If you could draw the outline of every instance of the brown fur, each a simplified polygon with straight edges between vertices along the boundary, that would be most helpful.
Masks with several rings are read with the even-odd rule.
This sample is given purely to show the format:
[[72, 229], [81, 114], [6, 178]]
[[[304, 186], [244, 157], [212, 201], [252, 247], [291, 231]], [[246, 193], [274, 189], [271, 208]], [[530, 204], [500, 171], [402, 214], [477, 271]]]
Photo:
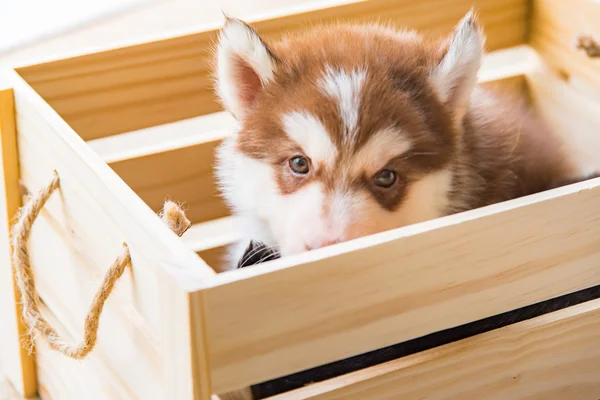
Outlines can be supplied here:
[[[240, 98], [247, 108], [242, 114], [240, 131], [235, 142], [237, 152], [270, 165], [280, 194], [289, 196], [315, 180], [322, 183], [327, 197], [341, 187], [354, 196], [371, 198], [376, 201], [359, 200], [366, 210], [344, 233], [346, 239], [395, 227], [411, 219], [393, 215], [406, 201], [408, 213], [413, 213], [423, 203], [432, 202], [432, 195], [446, 196], [444, 215], [460, 212], [539, 192], [588, 178], [579, 175], [558, 139], [525, 106], [514, 99], [498, 97], [480, 87], [475, 88], [466, 110], [462, 108], [460, 93], [454, 92], [445, 104], [440, 100], [430, 76], [431, 71], [438, 66], [448, 50], [452, 36], [440, 41], [376, 25], [362, 26], [335, 25], [318, 27], [275, 43], [263, 43], [275, 66], [273, 80], [264, 85], [252, 73], [252, 66], [241, 59], [236, 72], [247, 85], [240, 90]], [[319, 160], [306, 175], [294, 175], [287, 164], [290, 159], [303, 153], [301, 148], [284, 130], [282, 116], [292, 112], [306, 112], [323, 124], [337, 152], [330, 160]], [[343, 139], [348, 133], [337, 102], [320, 88], [318, 83], [329, 67], [347, 71], [362, 70], [366, 72], [360, 93], [360, 108], [354, 140], [348, 143]], [[398, 181], [390, 190], [374, 186], [373, 178], [384, 167], [399, 173]], [[437, 184], [445, 179], [427, 181], [419, 193], [409, 189], [423, 183], [428, 175], [447, 171], [450, 175], [449, 193], [436, 194]], [[317, 246], [329, 245], [345, 238], [329, 234]], [[321, 215], [328, 216], [333, 202], [323, 200]], [[371, 140], [382, 131], [390, 134], [381, 143]], [[250, 398], [252, 394], [246, 389], [229, 395]], [[394, 144], [411, 143], [408, 152]], [[476, 21], [466, 18], [470, 28]], [[266, 214], [275, 219], [270, 209]], [[310, 225], [302, 219], [300, 225]], [[258, 183], [253, 189], [262, 190]], [[305, 242], [306, 250], [313, 247]], [[312, 231], [310, 237], [320, 234]]]
[[449, 212], [457, 212], [488, 205], [554, 188], [560, 186], [562, 181], [570, 179], [574, 182], [581, 179], [574, 178], [577, 174], [576, 169], [563, 149], [562, 142], [540, 121], [535, 116], [533, 110], [527, 108], [516, 99], [500, 98], [477, 87], [473, 95], [472, 106], [465, 119], [460, 151], [453, 163], [453, 189], [450, 195], [452, 208]]
[[[412, 153], [400, 155], [389, 162], [398, 171], [403, 171], [402, 182], [395, 191], [383, 193], [370, 185], [371, 177], [364, 174], [346, 177], [348, 186], [362, 186], [385, 208], [392, 210], [400, 205], [405, 187], [425, 174], [450, 166], [453, 172], [449, 213], [486, 205], [555, 187], [559, 181], [575, 173], [561, 149], [559, 141], [522, 106], [514, 106], [514, 100], [502, 101], [478, 87], [473, 95], [471, 105], [459, 130], [453, 127], [452, 115], [436, 97], [427, 74], [443, 58], [448, 42], [442, 43], [407, 33], [399, 33], [376, 26], [341, 26], [317, 27], [307, 32], [270, 45], [269, 49], [277, 61], [274, 82], [258, 92], [251, 112], [242, 123], [238, 150], [252, 157], [268, 161], [274, 166], [281, 193], [289, 194], [316, 178], [331, 188], [342, 179], [340, 173], [370, 136], [382, 129], [396, 127], [400, 135], [406, 135], [413, 144]], [[326, 127], [334, 144], [341, 152], [336, 165], [328, 169], [320, 168], [319, 173], [305, 178], [290, 175], [285, 160], [292, 154], [300, 154], [296, 144], [285, 134], [279, 118], [283, 113], [304, 110], [317, 117]], [[343, 124], [335, 103], [315, 85], [325, 73], [326, 66], [339, 67], [349, 70], [362, 68], [368, 71], [360, 96], [361, 103], [356, 140], [351, 148], [342, 148]]]

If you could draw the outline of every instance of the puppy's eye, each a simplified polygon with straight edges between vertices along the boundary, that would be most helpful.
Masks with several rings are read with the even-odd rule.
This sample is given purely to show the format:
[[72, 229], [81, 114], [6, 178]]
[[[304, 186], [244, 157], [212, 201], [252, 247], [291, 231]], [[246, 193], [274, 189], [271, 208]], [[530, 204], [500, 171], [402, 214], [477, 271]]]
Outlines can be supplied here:
[[291, 159], [290, 158], [289, 164], [292, 171], [297, 174], [303, 174], [301, 175], [308, 173], [309, 169], [309, 164], [308, 160], [304, 157], [299, 156]]
[[397, 175], [394, 171], [385, 169], [382, 170], [375, 176], [374, 183], [377, 187], [387, 188], [391, 187], [397, 180]]

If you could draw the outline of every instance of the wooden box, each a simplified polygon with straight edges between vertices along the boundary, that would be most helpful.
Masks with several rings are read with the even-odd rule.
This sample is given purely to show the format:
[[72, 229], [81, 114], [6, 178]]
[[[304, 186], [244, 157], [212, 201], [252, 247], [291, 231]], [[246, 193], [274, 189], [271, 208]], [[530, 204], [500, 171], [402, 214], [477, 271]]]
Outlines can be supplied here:
[[[212, 170], [214, 148], [231, 130], [232, 119], [216, 103], [208, 68], [209, 53], [218, 25], [203, 31], [6, 71], [0, 98], [3, 179], [1, 248], [0, 358], [11, 384], [21, 394], [49, 399], [203, 399], [486, 318], [600, 284], [600, 178], [519, 199], [375, 235], [245, 269], [218, 273], [224, 246], [236, 239], [235, 221], [217, 195]], [[479, 78], [481, 83], [524, 95], [551, 125], [569, 139], [584, 160], [597, 160], [600, 152], [600, 60], [575, 45], [576, 37], [600, 34], [600, 3], [584, 0], [425, 0], [370, 0], [292, 11], [284, 14], [246, 20], [267, 37], [303, 28], [307, 23], [347, 20], [391, 19], [397, 25], [445, 35], [474, 4], [487, 35], [488, 54]], [[600, 300], [592, 300], [273, 396], [282, 399], [600, 399]], [[19, 344], [23, 331], [10, 273], [8, 227], [23, 200], [19, 183], [33, 195], [50, 181], [56, 169], [61, 182], [35, 222], [28, 245], [43, 313], [62, 335], [75, 342], [81, 339], [84, 317], [107, 268], [127, 243], [132, 261], [104, 306], [95, 350], [83, 360], [72, 360], [39, 340], [32, 356]], [[167, 197], [184, 203], [193, 227], [179, 238], [156, 216]]]

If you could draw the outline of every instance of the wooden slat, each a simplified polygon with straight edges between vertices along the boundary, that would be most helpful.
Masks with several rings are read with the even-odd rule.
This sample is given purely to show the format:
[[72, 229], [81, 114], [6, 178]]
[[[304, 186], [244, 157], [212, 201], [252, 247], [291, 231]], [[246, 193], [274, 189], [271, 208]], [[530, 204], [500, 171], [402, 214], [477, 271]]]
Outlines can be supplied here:
[[[216, 37], [217, 28], [213, 26], [203, 32], [69, 59], [22, 68], [18, 71], [58, 112], [86, 140], [102, 137], [220, 111], [221, 107], [216, 100], [210, 83], [209, 62], [210, 50]], [[486, 29], [488, 47], [491, 51], [525, 43], [527, 0], [429, 0], [425, 2], [415, 2], [411, 0], [372, 0], [349, 2], [345, 4], [319, 4], [320, 8], [297, 12], [293, 8], [268, 17], [247, 18], [267, 38], [276, 38], [282, 33], [303, 30], [308, 23], [319, 23], [335, 21], [371, 21], [380, 19], [389, 20], [398, 25], [416, 29], [436, 35], [446, 34], [474, 4]]]
[[[0, 376], [0, 399], [7, 400], [23, 400], [24, 398], [14, 387], [10, 381], [4, 376]], [[28, 397], [27, 396], [27, 400], [41, 400], [37, 395], [33, 395]]]
[[228, 113], [218, 113], [110, 137], [98, 139], [88, 142], [91, 148], [102, 157], [121, 178], [156, 212], [161, 209], [166, 197], [182, 203], [188, 217], [194, 224], [229, 215], [229, 210], [218, 195], [213, 175], [214, 153], [222, 138], [232, 133], [236, 125], [235, 121]]
[[[169, 337], [163, 337], [162, 320], [169, 317], [161, 303], [169, 300], [159, 297], [159, 271], [164, 267], [173, 280], [172, 290], [189, 297], [189, 292], [214, 273], [194, 252], [187, 250], [180, 240], [70, 128], [44, 101], [15, 74], [9, 74], [15, 92], [21, 176], [25, 186], [33, 192], [49, 181], [53, 169], [57, 170], [61, 179], [60, 192], [53, 195], [34, 225], [29, 245], [32, 263], [36, 272], [36, 282], [41, 298], [67, 329], [79, 335], [88, 306], [108, 265], [120, 251], [122, 241], [129, 245], [132, 256], [132, 267], [123, 275], [105, 306], [101, 318], [96, 349], [89, 357], [102, 359], [102, 363], [122, 379], [129, 391], [143, 398], [152, 398], [169, 386], [164, 377], [163, 362], [174, 355], [164, 353], [172, 348]], [[194, 380], [194, 375], [186, 375], [180, 380]], [[160, 266], [168, 260], [168, 266]]]
[[600, 299], [585, 303], [420, 353], [287, 393], [270, 397], [269, 400], [397, 399], [410, 400], [441, 398], [449, 400], [520, 400], [587, 400], [600, 398], [600, 339]]
[[[211, 400], [212, 390], [210, 365], [207, 351], [205, 307], [204, 296], [202, 292], [189, 293], [181, 291], [175, 280], [161, 269], [158, 273], [159, 285], [159, 295], [161, 299], [162, 322], [162, 329], [164, 360], [163, 366], [165, 386], [162, 398], [169, 399], [196, 400]], [[167, 264], [165, 269], [180, 268], [184, 266]]]
[[21, 198], [19, 184], [19, 166], [13, 94], [12, 90], [0, 90], [0, 97], [0, 261], [0, 326], [0, 375], [6, 374], [15, 390], [23, 396], [33, 396], [37, 391], [34, 356], [26, 351], [21, 345], [21, 336], [26, 332], [21, 320], [21, 309], [17, 301], [17, 296], [14, 285], [11, 263], [10, 230], [16, 213], [21, 204]]
[[533, 0], [532, 4], [531, 23], [529, 42], [545, 59], [550, 65], [570, 77], [583, 80], [585, 84], [593, 86], [596, 90], [600, 90], [600, 62], [587, 57], [584, 51], [576, 49], [575, 44], [578, 35], [590, 35], [600, 38], [600, 2], [585, 0]]
[[[91, 357], [83, 361], [71, 359], [49, 348], [45, 342], [37, 341], [37, 368], [39, 380], [39, 394], [42, 400], [66, 399], [89, 400], [100, 400], [104, 399], [119, 400], [131, 400], [137, 397], [129, 389], [127, 384], [117, 372], [108, 368], [101, 357]], [[71, 341], [76, 340], [72, 332], [65, 328], [52, 312], [42, 304], [40, 308], [43, 314], [62, 336]]]
[[575, 154], [575, 158], [583, 171], [600, 170], [600, 122], [600, 95], [600, 90], [585, 89], [578, 85], [575, 85], [552, 67], [550, 62], [545, 59], [538, 59], [538, 66], [527, 77], [528, 92], [532, 103], [541, 117], [547, 122], [549, 126], [565, 139], [566, 143]]
[[245, 269], [226, 272], [215, 277], [206, 294], [213, 387], [217, 393], [313, 367], [486, 317], [600, 283], [600, 178], [452, 216], [394, 230]]
[[186, 214], [192, 223], [202, 222], [228, 215], [229, 211], [219, 196], [215, 182], [213, 168], [215, 161], [215, 150], [221, 141], [211, 140], [180, 148], [116, 162], [110, 164], [111, 168], [155, 211], [161, 210], [164, 200], [168, 198], [184, 203]]
[[[217, 113], [110, 137], [89, 141], [90, 145], [117, 173], [154, 211], [158, 211], [167, 197], [184, 203], [188, 217], [195, 224], [226, 216], [230, 211], [219, 196], [213, 172], [215, 160], [214, 153], [222, 138], [232, 134], [237, 128], [237, 122], [227, 113]], [[482, 67], [479, 81], [483, 85], [505, 93], [521, 95], [525, 94], [524, 75], [530, 68], [531, 49], [526, 46], [521, 46], [506, 50], [495, 51], [487, 55]]]
[[92, 140], [86, 142], [106, 163], [113, 164], [136, 158], [178, 149], [212, 141], [218, 141], [234, 132], [239, 127], [236, 121], [228, 112], [220, 112], [143, 129]]
[[225, 217], [219, 219], [213, 220], [200, 224], [193, 225], [186, 233], [182, 239], [188, 248], [198, 252], [208, 249], [230, 244], [237, 240], [239, 230], [237, 224], [237, 219], [234, 217]]

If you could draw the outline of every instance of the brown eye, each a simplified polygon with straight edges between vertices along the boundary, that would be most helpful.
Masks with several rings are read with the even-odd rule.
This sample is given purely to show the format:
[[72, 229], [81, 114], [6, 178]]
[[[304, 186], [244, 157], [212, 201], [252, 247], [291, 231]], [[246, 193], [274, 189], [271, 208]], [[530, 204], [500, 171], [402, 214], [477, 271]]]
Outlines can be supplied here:
[[308, 173], [309, 169], [309, 165], [308, 160], [304, 157], [299, 156], [291, 159], [289, 162], [290, 167], [293, 172], [297, 174], [304, 174]]
[[396, 182], [397, 178], [397, 174], [393, 171], [385, 169], [386, 170], [382, 170], [375, 176], [374, 183], [375, 185], [384, 188], [388, 188], [390, 187]]

